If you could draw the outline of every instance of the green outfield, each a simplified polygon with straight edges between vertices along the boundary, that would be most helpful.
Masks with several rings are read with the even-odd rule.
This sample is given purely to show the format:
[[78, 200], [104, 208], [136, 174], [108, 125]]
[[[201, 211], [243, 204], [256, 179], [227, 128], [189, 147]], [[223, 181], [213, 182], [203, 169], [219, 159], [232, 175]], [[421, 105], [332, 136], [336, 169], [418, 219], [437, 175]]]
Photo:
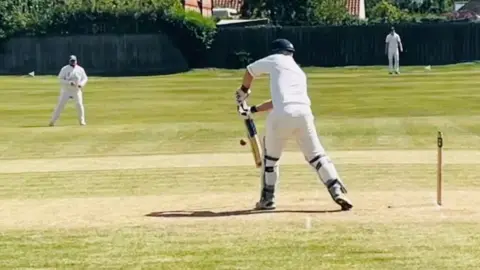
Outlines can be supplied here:
[[[57, 100], [59, 85], [54, 76], [23, 77], [1, 76], [0, 82], [0, 269], [395, 269], [472, 269], [478, 266], [480, 253], [480, 211], [475, 206], [480, 203], [480, 149], [480, 69], [475, 63], [425, 69], [421, 67], [403, 67], [401, 76], [389, 76], [384, 67], [348, 68], [307, 68], [310, 95], [320, 138], [347, 185], [354, 207], [350, 212], [340, 212], [301, 155], [292, 139], [281, 159], [280, 184], [277, 196], [277, 211], [267, 212], [250, 211], [259, 197], [259, 170], [255, 168], [248, 146], [240, 146], [239, 140], [245, 137], [245, 129], [235, 110], [234, 92], [240, 83], [243, 71], [215, 70], [196, 70], [179, 75], [122, 78], [91, 77], [84, 93], [87, 127], [77, 125], [74, 103], [69, 102], [56, 127], [46, 127]], [[436, 131], [444, 132], [444, 206], [435, 206], [436, 178]], [[251, 103], [260, 102], [269, 97], [267, 77], [254, 82]], [[263, 132], [265, 115], [257, 115], [256, 120], [259, 131]]]

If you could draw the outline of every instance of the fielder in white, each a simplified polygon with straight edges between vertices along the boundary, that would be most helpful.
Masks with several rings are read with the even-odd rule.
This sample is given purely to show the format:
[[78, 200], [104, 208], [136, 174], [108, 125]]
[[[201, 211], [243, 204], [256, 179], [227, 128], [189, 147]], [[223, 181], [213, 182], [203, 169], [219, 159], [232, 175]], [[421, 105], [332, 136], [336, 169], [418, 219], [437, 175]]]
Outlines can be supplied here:
[[57, 105], [54, 111], [49, 125], [54, 126], [69, 99], [75, 100], [78, 117], [79, 125], [86, 125], [85, 116], [85, 111], [83, 103], [83, 90], [88, 80], [85, 70], [77, 64], [77, 58], [75, 55], [71, 55], [69, 60], [69, 64], [63, 67], [60, 71], [58, 76], [60, 83], [61, 87]]
[[402, 51], [403, 53], [403, 48], [400, 36], [396, 33], [394, 27], [392, 27], [390, 33], [386, 36], [385, 43], [385, 54], [387, 54], [389, 63], [389, 72], [391, 75], [394, 71], [396, 74], [400, 74], [399, 69], [399, 49], [401, 53]]
[[[254, 113], [264, 111], [270, 111], [266, 121], [264, 140], [264, 159], [262, 171], [262, 187], [260, 200], [256, 205], [256, 209], [268, 210], [275, 209], [275, 189], [279, 180], [279, 161], [288, 138], [295, 137], [298, 145], [309, 163], [314, 169], [330, 194], [333, 200], [344, 210], [352, 209], [352, 204], [345, 194], [347, 192], [334, 165], [327, 155], [317, 135], [314, 119], [311, 109], [311, 102], [307, 92], [307, 80], [306, 75], [298, 65], [293, 58], [294, 48], [290, 41], [283, 39], [277, 39], [272, 44], [272, 54], [247, 66], [242, 85], [236, 92], [236, 101], [239, 108], [239, 114], [243, 117], [247, 117]], [[248, 107], [246, 100], [251, 93], [250, 87], [254, 78], [263, 74], [270, 74], [270, 85], [271, 99], [256, 106]]]

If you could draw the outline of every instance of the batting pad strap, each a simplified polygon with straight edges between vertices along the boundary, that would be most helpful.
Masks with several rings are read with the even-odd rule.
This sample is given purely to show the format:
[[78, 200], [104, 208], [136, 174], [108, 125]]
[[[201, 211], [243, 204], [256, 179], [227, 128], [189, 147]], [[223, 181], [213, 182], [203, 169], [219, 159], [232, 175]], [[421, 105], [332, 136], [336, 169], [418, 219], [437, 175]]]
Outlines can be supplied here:
[[337, 184], [341, 187], [340, 188], [343, 193], [347, 193], [347, 192], [346, 188], [344, 184], [341, 180], [337, 179], [330, 179], [332, 180], [328, 180], [326, 184], [327, 189], [329, 189], [335, 185]]
[[277, 162], [275, 161], [279, 161], [279, 158], [275, 158], [267, 155], [265, 155], [265, 159], [268, 160]]
[[318, 155], [316, 156], [308, 162], [310, 163], [311, 164], [317, 161], [326, 155]]
[[267, 167], [265, 167], [265, 172], [267, 173], [271, 173], [275, 172], [275, 167], [269, 166]]
[[326, 184], [326, 187], [329, 189], [333, 186], [338, 183], [339, 184], [340, 184], [338, 180], [336, 179], [330, 179], [332, 180], [328, 180]]

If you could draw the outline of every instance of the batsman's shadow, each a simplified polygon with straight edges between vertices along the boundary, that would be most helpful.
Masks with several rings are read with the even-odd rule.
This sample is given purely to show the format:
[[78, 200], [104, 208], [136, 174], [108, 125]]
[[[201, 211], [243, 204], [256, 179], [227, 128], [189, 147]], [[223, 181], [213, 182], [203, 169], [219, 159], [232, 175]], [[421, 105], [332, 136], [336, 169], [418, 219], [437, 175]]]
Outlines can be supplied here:
[[249, 209], [245, 210], [223, 211], [214, 212], [216, 211], [167, 211], [153, 212], [145, 215], [151, 217], [176, 218], [180, 218], [184, 217], [189, 218], [195, 218], [216, 217], [239, 216], [247, 215], [264, 214], [270, 214], [293, 213], [318, 214], [325, 213], [330, 213], [343, 212], [340, 209], [336, 210], [260, 210]]
[[49, 127], [46, 123], [45, 125], [35, 124], [27, 125], [29, 124], [26, 125], [22, 125], [17, 127], [24, 128], [36, 128]]

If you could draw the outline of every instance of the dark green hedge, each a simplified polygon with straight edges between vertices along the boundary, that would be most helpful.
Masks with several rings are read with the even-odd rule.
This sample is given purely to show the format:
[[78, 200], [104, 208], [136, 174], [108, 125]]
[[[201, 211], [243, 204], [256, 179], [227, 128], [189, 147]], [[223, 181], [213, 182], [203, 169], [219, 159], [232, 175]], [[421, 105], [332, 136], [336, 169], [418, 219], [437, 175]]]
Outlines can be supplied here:
[[212, 43], [216, 32], [215, 22], [209, 18], [205, 18], [197, 12], [184, 11], [178, 0], [72, 0], [65, 1], [57, 0], [29, 0], [19, 5], [17, 0], [0, 0], [0, 39], [4, 40], [14, 36], [66, 35], [117, 34], [148, 33], [162, 32], [168, 35], [193, 67], [200, 65], [204, 60], [202, 56]]

